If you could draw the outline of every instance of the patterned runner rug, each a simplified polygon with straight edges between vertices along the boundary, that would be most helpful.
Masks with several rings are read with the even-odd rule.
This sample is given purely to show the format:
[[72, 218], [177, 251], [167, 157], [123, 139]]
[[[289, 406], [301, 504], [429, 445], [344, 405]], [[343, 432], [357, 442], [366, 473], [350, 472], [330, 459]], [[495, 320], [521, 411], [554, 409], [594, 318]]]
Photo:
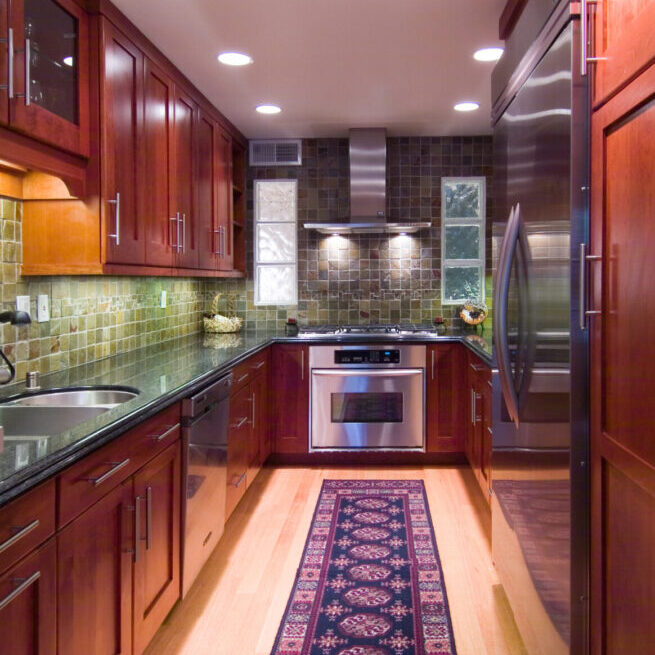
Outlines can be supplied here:
[[297, 575], [271, 655], [454, 655], [456, 651], [443, 577], [423, 483], [419, 480], [326, 480], [323, 484]]

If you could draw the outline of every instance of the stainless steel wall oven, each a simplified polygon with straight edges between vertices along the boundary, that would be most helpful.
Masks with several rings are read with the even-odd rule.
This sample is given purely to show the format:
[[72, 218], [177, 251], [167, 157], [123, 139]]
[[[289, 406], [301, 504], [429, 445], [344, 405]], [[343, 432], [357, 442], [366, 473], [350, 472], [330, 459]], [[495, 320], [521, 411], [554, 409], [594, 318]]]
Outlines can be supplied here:
[[368, 449], [373, 450], [424, 450], [425, 437], [424, 414], [426, 347], [419, 345], [360, 344], [310, 346], [311, 394], [310, 431], [310, 451]]

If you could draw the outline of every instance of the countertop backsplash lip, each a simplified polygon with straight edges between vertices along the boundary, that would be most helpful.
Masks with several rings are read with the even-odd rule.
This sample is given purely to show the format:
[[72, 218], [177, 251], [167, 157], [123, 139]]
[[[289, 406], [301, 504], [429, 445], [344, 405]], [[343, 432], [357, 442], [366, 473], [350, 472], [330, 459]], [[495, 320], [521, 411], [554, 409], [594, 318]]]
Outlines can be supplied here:
[[[273, 343], [301, 343], [354, 342], [347, 338], [317, 338], [289, 337], [278, 331], [256, 331], [246, 330], [239, 334], [236, 343], [232, 334], [225, 348], [216, 348], [221, 342], [202, 334], [196, 334], [156, 344], [42, 376], [41, 391], [56, 388], [115, 385], [135, 387], [140, 390], [140, 395], [61, 434], [48, 436], [48, 450], [44, 456], [16, 469], [16, 451], [6, 442], [0, 456], [0, 506], [61, 471], [68, 466], [136, 425], [223, 375], [239, 363]], [[444, 342], [462, 342], [491, 365], [491, 353], [488, 338], [488, 351], [483, 350], [482, 345], [466, 338], [469, 334], [458, 330], [432, 337], [406, 338], [386, 335], [382, 338], [370, 338], [371, 343], [406, 341], [427, 343]], [[0, 402], [4, 402], [28, 391], [22, 382], [0, 389]], [[357, 338], [355, 342], [364, 343], [370, 339]]]

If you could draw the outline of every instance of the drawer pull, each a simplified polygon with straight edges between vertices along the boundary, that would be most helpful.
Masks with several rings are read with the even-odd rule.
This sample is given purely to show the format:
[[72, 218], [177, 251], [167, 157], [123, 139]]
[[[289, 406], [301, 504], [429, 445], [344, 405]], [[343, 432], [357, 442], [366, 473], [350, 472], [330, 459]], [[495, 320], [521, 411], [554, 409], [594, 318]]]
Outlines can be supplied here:
[[177, 429], [178, 425], [177, 424], [172, 426], [167, 426], [165, 430], [162, 434], [156, 435], [152, 435], [152, 439], [156, 442], [159, 442], [163, 440], [168, 436], [174, 431]]
[[26, 579], [15, 579], [14, 582], [20, 582], [19, 586], [14, 589], [11, 593], [7, 595], [4, 599], [0, 600], [0, 610], [4, 609], [8, 605], [37, 580], [40, 578], [40, 571], [37, 571]]
[[246, 472], [244, 472], [238, 479], [236, 483], [232, 483], [230, 484], [236, 488], [238, 488], [245, 478], [246, 476]]
[[477, 372], [483, 370], [483, 367], [478, 366], [472, 363], [469, 364], [472, 369]]
[[146, 490], [146, 550], [150, 550], [152, 545], [152, 540], [151, 536], [152, 530], [152, 487], [148, 486]]
[[140, 534], [141, 515], [140, 510], [140, 505], [141, 497], [136, 495], [134, 509], [135, 513], [134, 536], [134, 563], [137, 563], [139, 560], [139, 548], [141, 539]]
[[238, 384], [244, 380], [248, 377], [249, 373], [246, 373], [239, 377], [236, 383]]
[[131, 459], [127, 458], [120, 462], [109, 462], [109, 464], [113, 466], [106, 472], [100, 476], [96, 478], [83, 478], [93, 484], [94, 488], [100, 485], [110, 478], [119, 471], [129, 464], [130, 460]]
[[11, 537], [2, 543], [0, 545], [0, 553], [12, 546], [29, 533], [39, 526], [40, 520], [36, 519], [26, 526], [21, 528], [14, 527], [13, 529], [19, 530]]
[[253, 366], [254, 369], [257, 370], [261, 368], [265, 365], [266, 362], [264, 361], [262, 361]]
[[232, 426], [234, 429], [238, 429], [240, 428], [247, 422], [248, 418], [249, 417], [242, 417], [237, 423]]

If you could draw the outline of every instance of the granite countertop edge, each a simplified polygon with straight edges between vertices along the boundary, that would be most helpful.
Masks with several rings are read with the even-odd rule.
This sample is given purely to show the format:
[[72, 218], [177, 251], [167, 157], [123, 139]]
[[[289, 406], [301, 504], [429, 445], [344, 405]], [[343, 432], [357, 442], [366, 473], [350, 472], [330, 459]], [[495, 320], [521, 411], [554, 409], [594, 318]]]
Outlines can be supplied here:
[[[186, 398], [228, 372], [240, 363], [274, 343], [301, 343], [305, 344], [328, 343], [362, 343], [362, 338], [352, 339], [340, 337], [321, 338], [283, 335], [278, 334], [266, 334], [253, 343], [242, 347], [238, 353], [216, 366], [211, 367], [177, 387], [160, 394], [121, 416], [45, 457], [30, 464], [0, 482], [0, 507], [59, 473], [81, 459], [169, 406]], [[493, 362], [490, 353], [479, 344], [470, 340], [466, 334], [451, 334], [432, 337], [395, 337], [390, 335], [365, 340], [371, 343], [386, 341], [422, 343], [426, 344], [438, 342], [461, 342], [490, 366]], [[0, 403], [25, 392], [25, 386], [21, 385], [12, 385], [13, 394], [7, 394], [5, 389], [0, 392]], [[100, 361], [111, 360], [121, 356], [116, 355]], [[72, 385], [72, 387], [89, 386], [82, 384]]]

